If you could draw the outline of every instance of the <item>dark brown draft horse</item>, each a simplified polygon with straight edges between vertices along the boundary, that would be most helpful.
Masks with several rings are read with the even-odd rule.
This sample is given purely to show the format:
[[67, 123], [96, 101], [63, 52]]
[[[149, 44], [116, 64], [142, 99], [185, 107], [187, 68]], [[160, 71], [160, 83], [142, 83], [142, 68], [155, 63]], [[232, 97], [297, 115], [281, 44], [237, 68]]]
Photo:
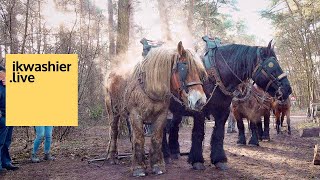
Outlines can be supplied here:
[[117, 130], [119, 117], [125, 117], [129, 115], [130, 124], [132, 129], [132, 141], [133, 153], [132, 162], [133, 176], [146, 176], [146, 171], [144, 144], [145, 141], [143, 127], [143, 123], [150, 123], [153, 127], [153, 133], [151, 137], [151, 145], [149, 155], [152, 172], [156, 174], [161, 174], [165, 172], [165, 166], [163, 156], [161, 149], [163, 131], [171, 97], [173, 97], [182, 104], [192, 110], [200, 110], [206, 102], [206, 96], [203, 90], [201, 80], [206, 79], [207, 74], [199, 56], [189, 50], [185, 50], [180, 42], [177, 49], [173, 49], [157, 48], [150, 51], [144, 60], [135, 66], [132, 73], [124, 77], [119, 77], [119, 75], [114, 75], [109, 78], [111, 85], [107, 87], [106, 104], [110, 115], [111, 127], [111, 138], [108, 157], [114, 163], [117, 156]]
[[286, 115], [287, 121], [287, 127], [289, 136], [291, 134], [290, 117], [290, 113], [291, 103], [290, 98], [289, 98], [284, 101], [276, 100], [274, 100], [274, 102], [272, 104], [273, 111], [276, 119], [276, 127], [277, 133], [278, 135], [281, 131], [281, 127], [283, 127], [284, 116], [285, 117]]
[[255, 83], [265, 91], [269, 93], [271, 96], [281, 100], [288, 98], [292, 91], [289, 81], [280, 66], [270, 41], [267, 47], [250, 46], [235, 44], [226, 45], [218, 47], [213, 45], [208, 37], [203, 38], [207, 43], [207, 52], [204, 57], [204, 63], [209, 77], [207, 81], [202, 84], [209, 100], [201, 112], [190, 112], [178, 103], [172, 100], [170, 106], [170, 110], [173, 114], [173, 118], [169, 138], [169, 145], [164, 147], [169, 147], [169, 149], [164, 149], [164, 154], [174, 155], [180, 153], [178, 138], [179, 124], [183, 116], [193, 116], [194, 120], [192, 134], [192, 143], [188, 159], [188, 162], [192, 165], [195, 170], [204, 169], [203, 146], [205, 118], [213, 114], [215, 122], [211, 137], [211, 149], [210, 160], [216, 167], [223, 170], [227, 168], [227, 157], [223, 148], [225, 131], [225, 123], [228, 117], [230, 110], [230, 105], [233, 97], [233, 93], [239, 84], [245, 80], [252, 78]]
[[[237, 96], [233, 98], [231, 107], [231, 111], [237, 121], [237, 125], [239, 133], [238, 138], [237, 144], [242, 145], [246, 145], [245, 129], [244, 127], [243, 118], [246, 118], [250, 123], [251, 137], [249, 143], [249, 145], [259, 146], [259, 139], [270, 140], [269, 129], [271, 104], [273, 100], [271, 96], [256, 86], [252, 85], [249, 83], [243, 83], [239, 88], [241, 93]], [[261, 116], [265, 117], [264, 118], [264, 130], [262, 127]]]

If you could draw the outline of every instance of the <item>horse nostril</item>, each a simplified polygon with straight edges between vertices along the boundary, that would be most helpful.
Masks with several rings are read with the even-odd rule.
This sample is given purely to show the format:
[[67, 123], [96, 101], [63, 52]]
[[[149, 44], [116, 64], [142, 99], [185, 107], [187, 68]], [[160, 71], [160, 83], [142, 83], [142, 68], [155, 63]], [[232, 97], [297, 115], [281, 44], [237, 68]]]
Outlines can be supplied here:
[[201, 107], [203, 104], [201, 100], [202, 99], [198, 99], [195, 105], [197, 106], [195, 107]]

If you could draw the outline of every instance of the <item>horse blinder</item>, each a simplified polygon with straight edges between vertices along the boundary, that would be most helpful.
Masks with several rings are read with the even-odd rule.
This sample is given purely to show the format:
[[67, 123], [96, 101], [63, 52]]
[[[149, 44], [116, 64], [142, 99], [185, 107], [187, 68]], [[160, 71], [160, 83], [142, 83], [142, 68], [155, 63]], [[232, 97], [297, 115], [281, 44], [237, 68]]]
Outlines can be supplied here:
[[202, 85], [202, 82], [199, 81], [195, 82], [186, 83], [187, 78], [189, 71], [188, 63], [182, 58], [180, 57], [177, 63], [175, 68], [175, 72], [178, 74], [178, 78], [176, 79], [180, 79], [178, 81], [179, 86], [178, 89], [179, 94], [184, 93], [186, 97], [188, 92], [188, 87], [196, 85]]
[[[286, 73], [282, 73], [277, 77], [275, 77], [272, 73], [274, 70], [275, 66], [279, 66], [277, 61], [275, 57], [271, 57], [264, 60], [261, 60], [260, 64], [256, 67], [253, 73], [252, 79], [255, 81], [259, 79], [262, 75], [266, 77], [269, 81], [264, 90], [265, 91], [267, 92], [271, 86], [272, 87], [276, 90], [276, 96], [280, 97], [282, 96], [281, 87], [281, 79], [285, 78], [287, 75]], [[261, 58], [259, 52], [258, 54], [258, 58]]]

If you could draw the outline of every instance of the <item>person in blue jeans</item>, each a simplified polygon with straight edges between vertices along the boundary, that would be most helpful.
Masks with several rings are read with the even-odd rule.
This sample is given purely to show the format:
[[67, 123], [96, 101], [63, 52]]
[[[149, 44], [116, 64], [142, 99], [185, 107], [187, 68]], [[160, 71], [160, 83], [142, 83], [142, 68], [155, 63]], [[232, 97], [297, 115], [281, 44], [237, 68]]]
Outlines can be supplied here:
[[5, 108], [6, 100], [6, 92], [5, 88], [6, 82], [5, 77], [5, 68], [2, 66], [0, 66], [0, 174], [2, 174], [6, 172], [6, 170], [15, 170], [19, 169], [19, 167], [12, 165], [12, 161], [10, 157], [9, 150], [12, 138], [13, 127], [10, 127], [6, 126], [6, 106]]
[[50, 149], [52, 140], [52, 136], [53, 126], [37, 126], [35, 127], [36, 135], [34, 142], [31, 158], [31, 160], [33, 163], [37, 163], [41, 161], [40, 160], [37, 156], [37, 152], [42, 141], [42, 140], [44, 136], [44, 160], [54, 160], [55, 158], [50, 155]]

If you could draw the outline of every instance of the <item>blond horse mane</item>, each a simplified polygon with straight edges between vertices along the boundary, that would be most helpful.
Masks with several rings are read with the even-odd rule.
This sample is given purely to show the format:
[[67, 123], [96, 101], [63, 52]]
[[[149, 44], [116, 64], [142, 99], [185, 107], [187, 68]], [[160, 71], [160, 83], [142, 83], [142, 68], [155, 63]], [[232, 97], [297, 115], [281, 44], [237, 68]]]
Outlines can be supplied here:
[[[151, 50], [143, 61], [137, 64], [134, 69], [133, 78], [137, 79], [141, 77], [141, 73], [145, 73], [144, 86], [144, 90], [148, 95], [150, 97], [156, 99], [164, 99], [170, 94], [170, 90], [171, 78], [172, 72], [175, 67], [179, 57], [178, 53], [176, 49], [157, 48]], [[207, 76], [206, 71], [199, 57], [193, 52], [187, 49], [186, 58], [187, 63], [188, 61], [189, 72], [198, 73], [201, 78], [206, 78]]]

